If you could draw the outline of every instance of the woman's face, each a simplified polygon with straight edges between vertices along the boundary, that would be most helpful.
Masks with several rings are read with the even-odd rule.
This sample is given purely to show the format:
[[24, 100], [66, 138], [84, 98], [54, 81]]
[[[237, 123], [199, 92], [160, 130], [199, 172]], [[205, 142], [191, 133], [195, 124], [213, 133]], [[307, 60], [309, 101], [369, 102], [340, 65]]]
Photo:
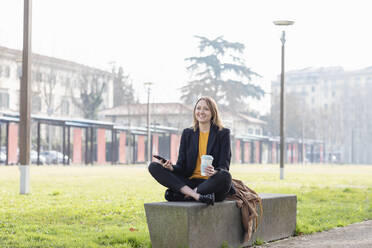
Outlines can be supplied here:
[[205, 100], [200, 100], [197, 104], [195, 111], [195, 113], [194, 113], [196, 118], [199, 123], [210, 123], [212, 116], [211, 110], [209, 108]]

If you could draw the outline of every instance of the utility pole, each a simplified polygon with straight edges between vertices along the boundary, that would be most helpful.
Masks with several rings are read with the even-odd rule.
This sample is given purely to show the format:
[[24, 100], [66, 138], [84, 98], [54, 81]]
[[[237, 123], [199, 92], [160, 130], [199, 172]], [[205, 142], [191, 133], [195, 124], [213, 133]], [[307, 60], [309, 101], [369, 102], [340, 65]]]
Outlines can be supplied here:
[[[280, 179], [283, 180], [284, 178], [284, 158], [285, 146], [284, 127], [284, 96], [285, 92], [284, 85], [284, 75], [285, 71], [284, 67], [284, 63], [285, 39], [285, 32], [283, 29], [281, 39], [280, 39], [282, 44], [281, 53], [281, 81], [280, 102]], [[287, 26], [292, 25], [295, 23], [293, 21], [281, 20], [277, 21], [274, 21], [274, 24], [278, 26]]]
[[147, 89], [147, 160], [148, 166], [151, 162], [151, 140], [150, 123], [150, 98], [151, 86], [154, 84], [151, 82], [146, 82], [144, 84]]
[[30, 177], [29, 179], [30, 149], [30, 124], [31, 102], [31, 73], [32, 57], [31, 40], [32, 22], [31, 24], [32, 16], [32, 0], [24, 0], [23, 45], [22, 68], [22, 75], [20, 89], [20, 112], [19, 114], [20, 118], [19, 131], [20, 129], [19, 141], [20, 141], [19, 145], [20, 149], [19, 153], [20, 171], [20, 194], [28, 194], [30, 189], [29, 185]]

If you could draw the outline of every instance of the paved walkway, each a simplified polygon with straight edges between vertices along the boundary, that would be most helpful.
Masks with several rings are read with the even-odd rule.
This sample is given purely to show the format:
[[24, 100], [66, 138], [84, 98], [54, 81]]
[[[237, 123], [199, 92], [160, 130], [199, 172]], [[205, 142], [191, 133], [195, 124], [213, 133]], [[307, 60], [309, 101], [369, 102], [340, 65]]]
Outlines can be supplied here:
[[348, 226], [334, 229], [310, 235], [306, 235], [294, 237], [270, 243], [265, 245], [258, 246], [264, 248], [268, 247], [283, 248], [304, 248], [302, 247], [311, 248], [372, 248], [372, 220], [371, 220], [360, 223], [352, 224]]

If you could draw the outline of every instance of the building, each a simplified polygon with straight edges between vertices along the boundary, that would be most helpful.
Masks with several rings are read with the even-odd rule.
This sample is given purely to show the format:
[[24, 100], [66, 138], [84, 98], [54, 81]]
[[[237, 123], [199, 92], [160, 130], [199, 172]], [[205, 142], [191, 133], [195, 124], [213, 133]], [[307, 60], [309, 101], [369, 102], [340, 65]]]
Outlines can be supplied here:
[[[184, 128], [192, 126], [192, 118], [193, 106], [186, 105], [181, 103], [152, 103], [150, 112], [151, 114], [151, 125], [154, 126], [158, 125], [163, 126], [174, 127], [181, 131]], [[130, 126], [147, 126], [147, 104], [129, 104], [127, 105], [123, 105], [113, 108], [100, 111], [101, 119], [120, 124]], [[225, 111], [221, 111], [221, 117], [225, 126], [231, 129], [233, 135], [255, 135], [259, 136], [263, 135], [263, 128], [266, 122], [243, 114]]]
[[[328, 150], [325, 157], [328, 162], [336, 161], [342, 163], [372, 163], [372, 154], [371, 156], [372, 143], [370, 142], [372, 134], [370, 131], [372, 127], [372, 114], [369, 107], [372, 103], [369, 96], [372, 94], [372, 67], [356, 70], [345, 70], [341, 67], [326, 67], [314, 68], [310, 67], [301, 70], [297, 70], [286, 72], [285, 77], [285, 91], [286, 95], [295, 96], [314, 113], [323, 113], [317, 120], [324, 125], [322, 129], [317, 128], [319, 136], [324, 142]], [[279, 97], [280, 91], [280, 76], [279, 78], [271, 84], [273, 97]]]
[[[102, 96], [103, 102], [100, 107], [101, 109], [113, 107], [113, 85], [111, 72], [106, 71], [65, 60], [36, 54], [33, 54], [32, 61], [32, 81], [31, 85], [32, 95], [32, 113], [51, 116], [64, 117], [83, 117], [83, 113], [73, 102], [73, 97], [79, 102], [81, 90], [85, 88], [89, 90], [94, 86], [103, 87], [104, 88]], [[0, 46], [0, 111], [19, 111], [19, 106], [21, 67], [22, 52], [21, 51]]]
[[[311, 67], [300, 70], [289, 71], [285, 73], [285, 89], [286, 93], [296, 95], [304, 99], [304, 102], [313, 109], [319, 107], [327, 109], [334, 103], [342, 101], [345, 95], [345, 91], [356, 90], [361, 86], [367, 84], [372, 84], [372, 67], [365, 68], [360, 70], [346, 71], [341, 67], [326, 67], [314, 68]], [[274, 96], [279, 96], [280, 92], [280, 75], [277, 80], [272, 82], [271, 88]]]
[[[69, 61], [37, 54], [33, 54], [31, 72], [31, 89], [32, 99], [31, 114], [41, 116], [63, 118], [82, 118], [86, 117], [82, 109], [77, 105], [84, 106], [81, 96], [82, 91], [89, 93], [93, 90], [102, 90], [102, 98], [101, 109], [113, 107], [113, 86], [112, 73], [95, 68]], [[0, 112], [19, 113], [20, 95], [21, 68], [22, 53], [21, 51], [0, 46]], [[54, 125], [43, 126], [41, 132], [44, 138], [43, 149], [58, 149], [62, 135], [62, 129]], [[35, 122], [31, 126], [33, 135], [37, 132]], [[32, 142], [35, 143], [35, 136], [32, 136]], [[6, 129], [5, 125], [0, 125], [0, 128]]]

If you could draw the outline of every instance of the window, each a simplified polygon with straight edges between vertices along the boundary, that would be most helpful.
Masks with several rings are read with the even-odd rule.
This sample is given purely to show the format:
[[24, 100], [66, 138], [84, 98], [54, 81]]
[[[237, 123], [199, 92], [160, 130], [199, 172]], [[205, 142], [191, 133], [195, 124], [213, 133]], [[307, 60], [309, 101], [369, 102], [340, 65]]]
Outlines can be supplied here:
[[0, 107], [3, 108], [9, 108], [9, 94], [5, 92], [0, 92]]
[[256, 129], [255, 132], [256, 135], [260, 135], [261, 134], [261, 130], [260, 129]]
[[42, 80], [42, 73], [40, 72], [36, 72], [36, 79], [34, 79], [38, 82], [41, 82]]
[[11, 67], [7, 66], [5, 68], [5, 75], [3, 76], [8, 77], [10, 76], [10, 68]]
[[70, 88], [70, 78], [68, 77], [66, 77], [65, 84], [66, 88], [70, 89], [68, 88]]
[[0, 64], [0, 78], [2, 76], [3, 68]]
[[52, 83], [56, 83], [56, 75], [53, 73], [52, 73], [49, 75], [48, 75], [47, 79], [48, 77], [48, 82]]
[[22, 66], [17, 66], [17, 78], [21, 78], [22, 76]]
[[79, 89], [81, 87], [83, 87], [82, 83], [79, 81], [77, 80], [73, 83], [74, 87], [74, 88]]
[[81, 112], [80, 108], [75, 105], [74, 104], [73, 109], [74, 115], [80, 115], [81, 113]]
[[32, 97], [32, 111], [36, 112], [40, 112], [41, 110], [41, 97], [36, 95]]
[[315, 86], [312, 86], [311, 88], [312, 92], [315, 92]]
[[62, 100], [61, 107], [61, 114], [64, 115], [69, 115], [69, 101], [66, 100]]
[[251, 128], [249, 128], [248, 131], [249, 134], [253, 134], [253, 129]]
[[105, 92], [106, 94], [107, 90], [107, 84], [105, 83], [103, 83], [103, 92]]

